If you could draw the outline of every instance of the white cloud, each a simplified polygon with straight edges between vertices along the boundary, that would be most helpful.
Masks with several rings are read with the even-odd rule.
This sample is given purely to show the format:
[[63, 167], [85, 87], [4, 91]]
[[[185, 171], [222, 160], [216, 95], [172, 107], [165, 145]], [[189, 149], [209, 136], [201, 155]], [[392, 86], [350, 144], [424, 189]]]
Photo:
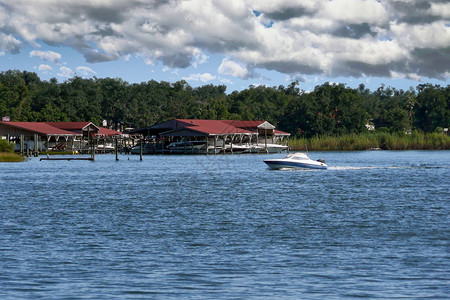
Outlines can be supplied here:
[[223, 83], [227, 84], [231, 84], [230, 85], [234, 83], [230, 80], [226, 78], [220, 77], [219, 76], [218, 80]]
[[415, 81], [422, 81], [422, 78], [418, 75], [415, 73], [409, 73], [408, 75], [407, 73], [407, 78]]
[[95, 71], [88, 67], [84, 66], [78, 66], [76, 69], [77, 73], [81, 74], [81, 75], [86, 77], [98, 74]]
[[[0, 49], [4, 51], [10, 52], [14, 54], [20, 53], [20, 49], [22, 45], [22, 43], [17, 39], [11, 35], [0, 32]], [[0, 8], [1, 10], [1, 5]]]
[[349, 24], [356, 24], [367, 23], [379, 25], [387, 24], [390, 16], [385, 7], [378, 0], [334, 0], [332, 1], [328, 1], [323, 4], [323, 8], [317, 15], [325, 19], [329, 19], [337, 21], [343, 21]]
[[4, 56], [5, 54], [5, 52], [4, 51], [0, 51], [0, 56]]
[[201, 73], [203, 74], [197, 73], [199, 74], [192, 74], [188, 77], [183, 77], [184, 80], [189, 81], [195, 81], [208, 82], [216, 79], [216, 76], [213, 75], [209, 73]]
[[398, 79], [410, 79], [416, 81], [422, 81], [421, 77], [415, 73], [413, 73], [405, 74], [393, 71], [391, 71], [391, 78]]
[[47, 71], [52, 71], [52, 67], [50, 66], [45, 64], [41, 64], [40, 66], [39, 64], [38, 70], [40, 71], [49, 72]]
[[430, 9], [430, 13], [436, 16], [440, 16], [443, 18], [450, 19], [450, 7], [448, 4], [444, 3], [432, 3]]
[[64, 66], [60, 68], [60, 72], [57, 75], [61, 77], [65, 77], [68, 78], [73, 77], [74, 73], [70, 68]]
[[61, 59], [61, 54], [51, 51], [45, 51], [45, 52], [38, 50], [34, 50], [29, 53], [30, 58], [35, 56], [38, 57], [43, 60], [55, 63], [55, 64], [59, 62]]
[[205, 54], [199, 49], [195, 49], [193, 52], [194, 58], [195, 59], [193, 63], [192, 64], [194, 68], [195, 68], [199, 67], [197, 66], [203, 64], [207, 62], [209, 58], [209, 56]]
[[442, 21], [443, 22], [434, 22], [430, 24], [425, 24], [409, 25], [405, 23], [397, 24], [399, 23], [393, 23], [391, 26], [391, 32], [397, 36], [397, 40], [405, 49], [409, 49], [414, 47], [427, 48], [444, 48], [450, 46], [450, 27], [446, 26], [446, 23]]
[[247, 68], [235, 62], [228, 59], [229, 58], [224, 58], [221, 64], [218, 69], [219, 74], [233, 76], [233, 77], [237, 77], [243, 79], [247, 78], [249, 74]]

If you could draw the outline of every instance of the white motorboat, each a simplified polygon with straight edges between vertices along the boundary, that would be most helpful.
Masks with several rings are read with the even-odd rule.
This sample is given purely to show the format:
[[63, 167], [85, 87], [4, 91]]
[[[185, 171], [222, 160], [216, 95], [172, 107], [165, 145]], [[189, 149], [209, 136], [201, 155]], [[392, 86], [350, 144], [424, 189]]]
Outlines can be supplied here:
[[328, 166], [326, 165], [324, 160], [321, 159], [316, 161], [309, 158], [306, 153], [300, 152], [295, 153], [289, 153], [286, 157], [279, 159], [267, 159], [263, 161], [272, 169], [298, 168], [303, 169], [303, 168], [312, 169], [327, 169]]
[[[155, 148], [154, 144], [150, 143], [143, 143], [142, 153], [144, 154], [148, 154], [155, 153]], [[142, 145], [138, 144], [137, 145], [131, 148], [130, 151], [131, 154], [140, 154], [141, 150], [140, 148], [141, 146]]]
[[267, 149], [267, 153], [280, 153], [284, 151], [288, 151], [289, 147], [287, 145], [273, 144], [268, 144], [266, 145], [264, 144], [259, 145], [262, 146], [263, 149]]
[[205, 148], [205, 141], [179, 141], [181, 142], [176, 142], [170, 143], [167, 147], [168, 150], [178, 150], [182, 151], [189, 150], [199, 150], [203, 148]]
[[258, 145], [246, 143], [244, 144], [233, 144], [231, 145], [227, 144], [226, 146], [226, 150], [227, 152], [231, 152], [231, 147], [233, 151], [233, 152], [240, 153], [280, 153], [288, 150], [288, 146], [276, 144], [258, 144]]
[[111, 143], [106, 143], [104, 144], [100, 144], [96, 146], [96, 150], [100, 152], [113, 152], [115, 149], [114, 145]]

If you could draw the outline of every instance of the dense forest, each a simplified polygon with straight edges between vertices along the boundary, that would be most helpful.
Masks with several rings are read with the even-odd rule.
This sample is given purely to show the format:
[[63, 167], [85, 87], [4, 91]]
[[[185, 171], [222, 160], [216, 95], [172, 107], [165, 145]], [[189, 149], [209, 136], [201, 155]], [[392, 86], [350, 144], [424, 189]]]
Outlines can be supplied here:
[[434, 132], [450, 126], [450, 86], [443, 87], [430, 84], [421, 84], [406, 91], [392, 87], [380, 86], [376, 91], [371, 91], [362, 84], [356, 89], [350, 88], [342, 84], [323, 84], [308, 92], [301, 89], [298, 81], [285, 86], [272, 87], [262, 86], [251, 86], [245, 90], [226, 93], [226, 86], [206, 85], [194, 88], [184, 81], [172, 83], [151, 81], [131, 84], [120, 79], [106, 78], [85, 79], [80, 77], [74, 77], [61, 83], [54, 78], [48, 81], [42, 81], [36, 73], [24, 71], [10, 70], [0, 73], [0, 116], [9, 116], [11, 121], [91, 121], [100, 126], [102, 120], [107, 120], [109, 125], [139, 128], [175, 118], [258, 120], [267, 120], [282, 130], [289, 132], [298, 137], [331, 136], [367, 132], [367, 124], [373, 125], [378, 131], [401, 132], [415, 130], [423, 132]]

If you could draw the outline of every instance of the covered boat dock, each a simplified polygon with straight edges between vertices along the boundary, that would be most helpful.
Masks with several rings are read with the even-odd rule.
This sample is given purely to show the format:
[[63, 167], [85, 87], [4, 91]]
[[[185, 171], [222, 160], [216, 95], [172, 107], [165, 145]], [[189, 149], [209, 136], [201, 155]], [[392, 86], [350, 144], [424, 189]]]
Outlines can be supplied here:
[[96, 150], [96, 148], [102, 141], [104, 146], [109, 141], [113, 142], [123, 136], [120, 132], [97, 126], [91, 122], [20, 122], [2, 121], [0, 124], [0, 137], [6, 137], [7, 140], [16, 144], [15, 150], [22, 154], [33, 155], [37, 155], [45, 151], [65, 151], [75, 153], [92, 152], [92, 149]]
[[[159, 153], [211, 154], [226, 153], [276, 153], [288, 150], [289, 134], [275, 129], [275, 126], [266, 121], [246, 121], [222, 120], [174, 119], [148, 127], [135, 130], [129, 133], [137, 133], [141, 134], [145, 137], [144, 154]], [[140, 144], [132, 150], [132, 153], [137, 153]]]

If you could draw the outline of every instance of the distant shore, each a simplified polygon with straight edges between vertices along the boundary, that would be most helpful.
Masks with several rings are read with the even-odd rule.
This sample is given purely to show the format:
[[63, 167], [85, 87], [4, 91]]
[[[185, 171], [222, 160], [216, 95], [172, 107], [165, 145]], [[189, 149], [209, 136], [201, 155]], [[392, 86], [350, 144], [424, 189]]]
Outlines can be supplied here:
[[450, 137], [442, 133], [426, 133], [414, 132], [410, 134], [394, 133], [384, 133], [351, 134], [335, 137], [326, 136], [310, 138], [311, 139], [301, 138], [291, 138], [289, 142], [290, 149], [294, 151], [304, 151], [308, 150], [315, 151], [341, 151], [364, 150], [450, 150]]

